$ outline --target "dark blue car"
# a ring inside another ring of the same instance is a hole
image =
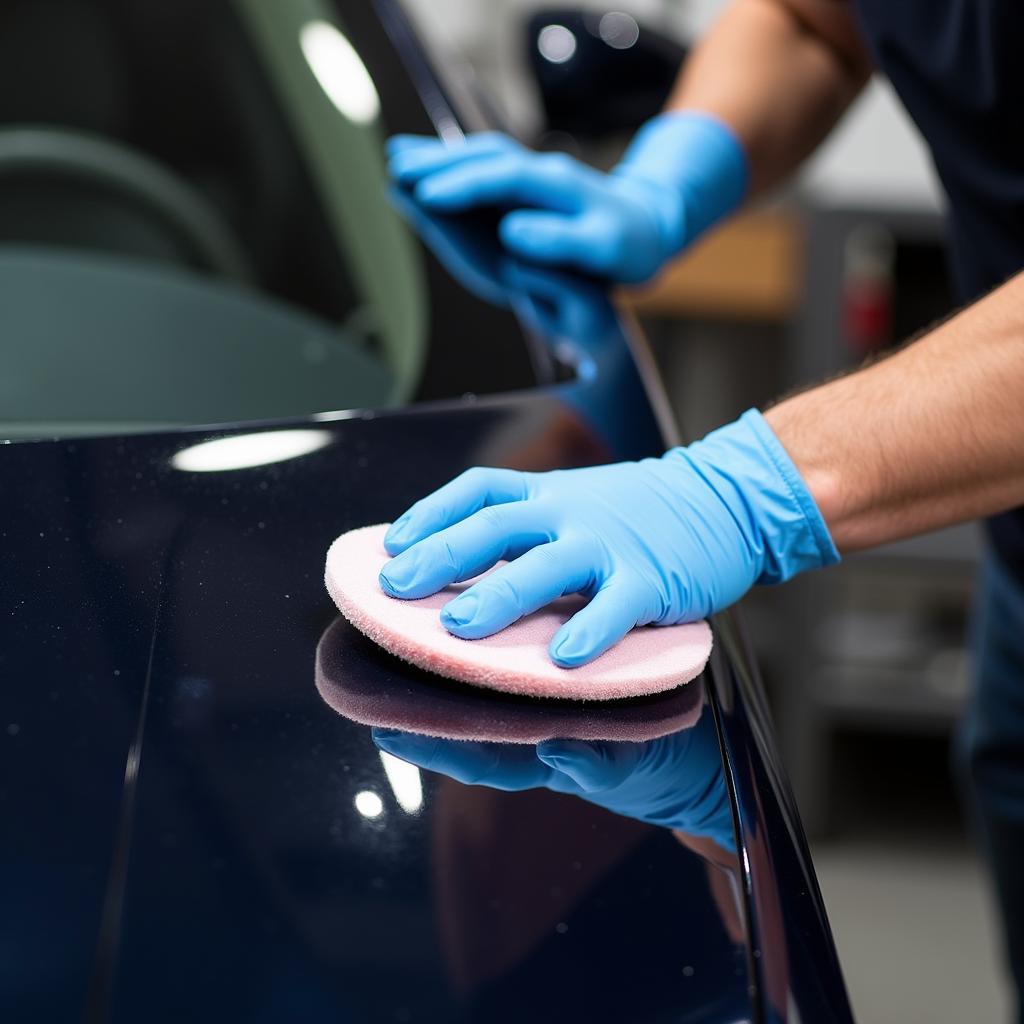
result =
[[[418,497],[474,464],[541,470],[654,455],[678,440],[644,340],[596,284],[509,263],[486,217],[425,221],[401,194],[386,195],[382,140],[393,131],[437,132],[452,139],[476,123],[395,2],[191,1],[166,5],[86,2],[61,6],[10,4],[0,47],[29,76],[0,102],[0,437],[0,649],[0,1021],[585,1022],[850,1022],[850,1010],[817,882],[738,614],[717,616],[709,668],[675,695],[600,706],[536,705],[444,683],[386,655],[340,620],[322,582],[324,556],[335,535],[392,518]],[[496,742],[455,752],[483,757],[479,769],[459,770],[443,740],[423,750],[424,772],[379,749],[355,707],[368,698],[407,726],[443,705],[450,722],[505,722],[510,742],[552,715],[555,735],[630,721],[630,805],[530,781],[510,785],[497,767],[531,757],[529,744]],[[683,795],[702,812],[661,819],[654,804]]]

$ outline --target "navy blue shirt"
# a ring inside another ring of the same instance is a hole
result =
[[[1024,0],[852,0],[876,62],[890,80],[930,146],[936,169],[950,200],[950,236],[955,284],[961,301],[973,300],[1024,269]],[[1023,508],[994,518],[989,524],[995,548],[1024,582],[1024,512]],[[1024,360],[1024,336],[1020,356]],[[1024,432],[1024,408],[1020,428]]]

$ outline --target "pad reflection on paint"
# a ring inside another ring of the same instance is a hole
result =
[[[702,677],[667,693],[610,702],[539,700],[482,689],[437,677],[393,657],[340,617],[322,635],[316,654],[316,686],[322,698],[337,714],[373,728],[387,777],[400,806],[412,814],[422,803],[422,783],[417,769],[438,772],[458,781],[508,791],[544,787],[592,802],[618,814],[712,842],[731,858],[736,852],[732,812],[713,715],[704,712],[704,683]],[[396,762],[405,762],[418,774],[402,776]]]
[[[453,739],[490,740],[527,744],[558,737],[585,740],[646,740],[691,727],[699,719],[704,690],[700,678],[661,694],[615,701],[575,701],[522,697],[448,680],[417,668],[386,652],[340,616],[323,634],[316,650],[315,683],[321,697],[335,712],[357,723]]]

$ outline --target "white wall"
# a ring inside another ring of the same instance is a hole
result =
[[[811,160],[801,176],[801,186],[822,205],[858,204],[893,209],[928,211],[942,209],[944,199],[925,144],[887,80],[876,77],[837,129]]]

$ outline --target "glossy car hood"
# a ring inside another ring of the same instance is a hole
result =
[[[358,414],[252,432],[232,447],[202,445],[219,435],[200,432],[0,446],[0,488],[6,496],[0,527],[5,553],[0,708],[0,900],[0,1013],[14,1020],[137,1020],[520,1020],[525,1013],[538,1020],[738,1020],[749,1013],[743,919],[738,880],[726,857],[704,859],[672,833],[545,790],[511,794],[416,773],[420,797],[401,796],[366,728],[342,718],[320,698],[313,678],[316,645],[337,615],[322,582],[323,557],[333,536],[352,527],[391,519],[416,497],[477,462],[535,469],[606,459],[615,449],[587,424],[570,389],[378,416]],[[417,671],[385,657],[379,664],[381,684]],[[367,818],[354,805],[364,791],[378,795],[383,813]],[[226,468],[289,450],[296,456],[246,468]]]

